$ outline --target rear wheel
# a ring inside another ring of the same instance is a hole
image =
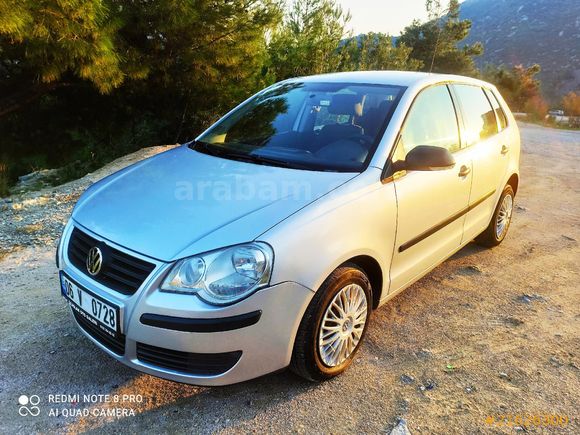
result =
[[[364,338],[367,329],[372,308],[371,287],[368,279],[364,272],[354,265],[347,265],[338,268],[330,275],[317,292],[307,309],[299,328],[295,342],[290,368],[297,374],[312,381],[321,381],[338,375],[349,367]]]
[[[498,246],[504,239],[510,226],[513,211],[514,199],[514,193],[513,188],[509,185],[507,185],[502,194],[493,215],[491,222],[486,230],[476,238],[476,242],[482,246],[491,247]]]

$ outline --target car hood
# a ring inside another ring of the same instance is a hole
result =
[[[83,195],[73,211],[73,220],[78,224],[106,239],[139,253],[163,261],[169,261],[217,248],[250,241],[298,210],[356,176],[352,173],[321,172],[266,166],[214,157],[181,146],[128,167],[92,185]]]

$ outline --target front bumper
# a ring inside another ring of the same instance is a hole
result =
[[[261,376],[287,367],[290,362],[295,336],[304,312],[314,293],[310,289],[293,282],[280,283],[258,291],[250,297],[231,306],[219,307],[208,305],[196,296],[158,292],[158,288],[169,269],[169,264],[156,262],[156,268],[135,294],[128,296],[110,290],[93,280],[73,266],[67,257],[66,249],[61,249],[59,256],[61,270],[80,285],[120,307],[124,351],[115,350],[101,339],[82,322],[76,321],[82,332],[107,354],[130,367],[149,374],[170,380],[197,385],[214,386],[233,384]],[[186,372],[178,368],[169,368],[173,363],[163,367],[143,358],[142,349],[150,346],[192,358],[196,355],[219,354],[237,355],[235,364],[224,372],[210,375],[202,370],[198,373]],[[174,318],[203,319],[236,318],[257,311],[262,311],[257,323],[236,329],[214,332],[188,332],[143,324],[142,315],[170,316]],[[63,236],[62,246],[67,246],[70,231]],[[117,249],[129,251],[106,241]]]

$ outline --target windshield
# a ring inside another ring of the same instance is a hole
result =
[[[257,95],[232,113],[219,121],[198,139],[192,146],[196,150],[221,157],[269,165],[315,170],[360,172],[366,167],[405,88],[398,86],[334,83],[287,82],[275,86]]]

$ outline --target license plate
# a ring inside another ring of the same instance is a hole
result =
[[[119,322],[119,307],[99,297],[82,287],[76,284],[65,275],[61,273],[61,291],[63,295],[69,302],[71,306],[76,312],[108,334],[114,337],[120,333]]]

